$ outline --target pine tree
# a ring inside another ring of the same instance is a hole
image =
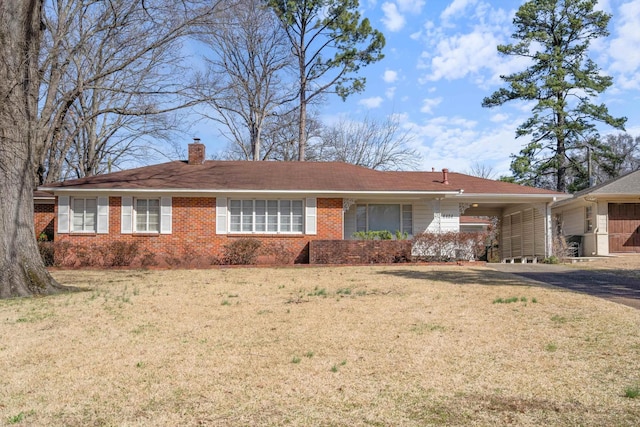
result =
[[[513,100],[535,101],[531,117],[517,128],[516,137],[529,136],[531,140],[518,155],[514,155],[511,168],[517,182],[553,188],[564,193],[569,188],[568,171],[577,153],[584,153],[589,146],[590,141],[600,139],[595,125],[604,123],[617,129],[623,129],[627,118],[613,118],[604,104],[595,104],[592,100],[612,85],[612,78],[601,73],[599,68],[588,56],[589,43],[596,38],[608,36],[607,26],[611,16],[605,12],[593,10],[598,0],[530,0],[520,7],[513,21],[516,29],[512,36],[516,43],[498,46],[498,51],[504,55],[530,58],[530,64],[525,70],[501,77],[507,84],[482,101],[483,107],[496,107]]]

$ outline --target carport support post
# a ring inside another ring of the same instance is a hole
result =
[[[551,210],[551,206],[552,202],[547,202],[545,212],[545,239],[546,243],[545,248],[545,258],[550,257],[553,253],[553,228]]]

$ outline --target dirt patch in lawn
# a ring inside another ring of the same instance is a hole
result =
[[[408,266],[156,271],[60,271],[53,273],[62,283],[87,287],[90,291],[45,298],[0,301],[0,424],[31,425],[347,425],[639,425],[640,399],[630,397],[640,392],[640,311],[589,296],[541,286],[484,267]]]

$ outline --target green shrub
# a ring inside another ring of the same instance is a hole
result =
[[[407,240],[409,235],[408,234],[407,232],[402,232],[398,230],[396,230],[395,235],[396,240]]]
[[[355,232],[351,235],[355,238],[359,240],[393,240],[393,235],[390,231],[386,230],[381,230],[379,231],[363,231]]]

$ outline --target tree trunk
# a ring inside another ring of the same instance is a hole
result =
[[[299,117],[298,142],[299,146],[298,151],[298,161],[305,161],[306,149],[306,99],[304,99],[304,95],[300,95]]]
[[[35,155],[41,143],[36,137],[37,104],[39,83],[38,74],[38,59],[41,37],[41,19],[43,0],[0,1],[0,119],[0,298],[6,298],[39,294],[51,294],[67,288],[60,285],[49,275],[40,256],[34,232],[33,195],[36,179],[36,166]]]
[[[567,169],[566,154],[565,137],[564,130],[566,126],[565,115],[564,110],[557,112],[556,148],[556,168],[557,172],[556,191],[566,193],[567,185],[567,179],[566,175]],[[557,94],[557,102],[562,105],[564,104],[564,99],[562,94]]]

